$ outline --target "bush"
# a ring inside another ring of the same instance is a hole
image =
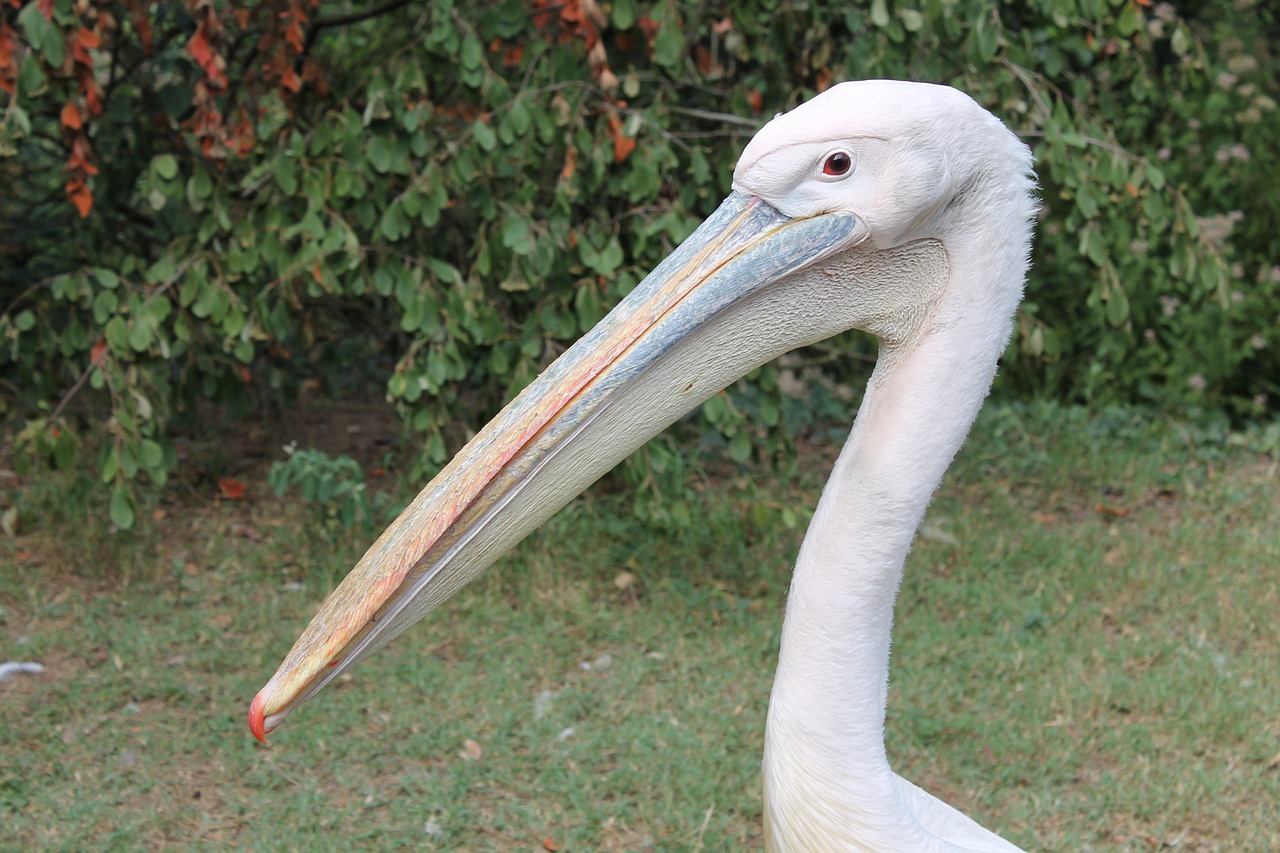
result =
[[[72,466],[93,452],[118,525],[131,521],[140,474],[158,485],[174,462],[168,438],[208,400],[234,413],[287,400],[304,380],[342,387],[381,382],[423,444],[429,468],[607,310],[711,211],[727,189],[737,151],[763,121],[840,79],[885,76],[953,83],[989,106],[1035,147],[1045,203],[1032,279],[1001,381],[1004,393],[1222,406],[1244,416],[1275,408],[1280,275],[1275,252],[1277,178],[1277,14],[1267,3],[1203,3],[1192,13],[1126,0],[1046,0],[1000,5],[970,0],[710,4],[613,2],[391,2],[365,8],[308,0],[263,0],[253,3],[36,0],[0,13],[0,169],[11,190],[1,199],[0,406],[23,430],[25,459]],[[714,398],[704,415],[741,456],[747,431],[765,454],[785,443],[777,416],[749,423],[741,412],[783,409],[773,367],[752,376],[749,407]],[[863,369],[870,344],[847,337],[821,346],[812,356],[847,379]]]

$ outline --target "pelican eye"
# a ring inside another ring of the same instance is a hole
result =
[[[823,166],[823,173],[828,176],[840,177],[846,174],[852,169],[852,158],[847,152],[839,151],[828,156]]]

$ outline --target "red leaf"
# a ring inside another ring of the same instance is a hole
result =
[[[222,496],[230,500],[242,500],[245,494],[246,488],[244,482],[231,478],[219,478],[218,483],[219,490]]]
[[[560,848],[559,844],[555,840],[553,836],[546,836],[542,841],[542,846],[545,851],[558,851]]]
[[[153,44],[153,31],[150,23],[148,11],[149,7],[141,4],[137,4],[130,10],[130,20],[139,37],[144,53],[150,54]]]
[[[107,353],[108,346],[105,338],[101,338],[91,349],[91,364],[95,366],[100,366],[105,362]]]
[[[212,53],[207,40],[202,30],[197,30],[190,40],[186,48],[187,51],[197,63],[204,69],[211,60]]]
[[[301,84],[301,80],[293,68],[289,66],[281,76],[281,83],[282,87],[294,93],[300,92]]]
[[[86,49],[95,49],[100,47],[101,41],[99,35],[94,31],[81,26],[77,32],[75,39],[77,44]]]
[[[37,7],[38,9],[48,21],[52,21],[53,15],[54,0],[38,0]]]
[[[61,110],[60,119],[62,126],[70,129],[77,130],[82,127],[82,122],[78,106],[74,101],[68,101]]]
[[[102,107],[99,95],[99,87],[95,81],[89,80],[85,85],[83,91],[87,105],[92,115],[99,115],[102,111]]]
[[[294,49],[295,53],[302,54],[304,47],[304,41],[303,30],[300,22],[296,20],[287,28],[285,35],[285,39]]]

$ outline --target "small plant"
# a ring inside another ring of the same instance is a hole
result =
[[[317,449],[297,449],[295,442],[284,447],[287,459],[273,463],[267,479],[278,496],[283,496],[290,486],[296,486],[303,499],[314,508],[318,518],[327,528],[334,525],[343,530],[349,530],[357,526],[373,527],[382,519],[387,497],[381,493],[371,496],[365,484],[363,471],[357,461],[346,455],[332,457]]]

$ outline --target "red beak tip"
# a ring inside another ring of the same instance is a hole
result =
[[[263,698],[260,692],[251,703],[248,714],[248,722],[250,730],[256,739],[263,744],[267,743],[266,736],[268,732],[265,727],[265,723],[263,707],[264,703]]]

